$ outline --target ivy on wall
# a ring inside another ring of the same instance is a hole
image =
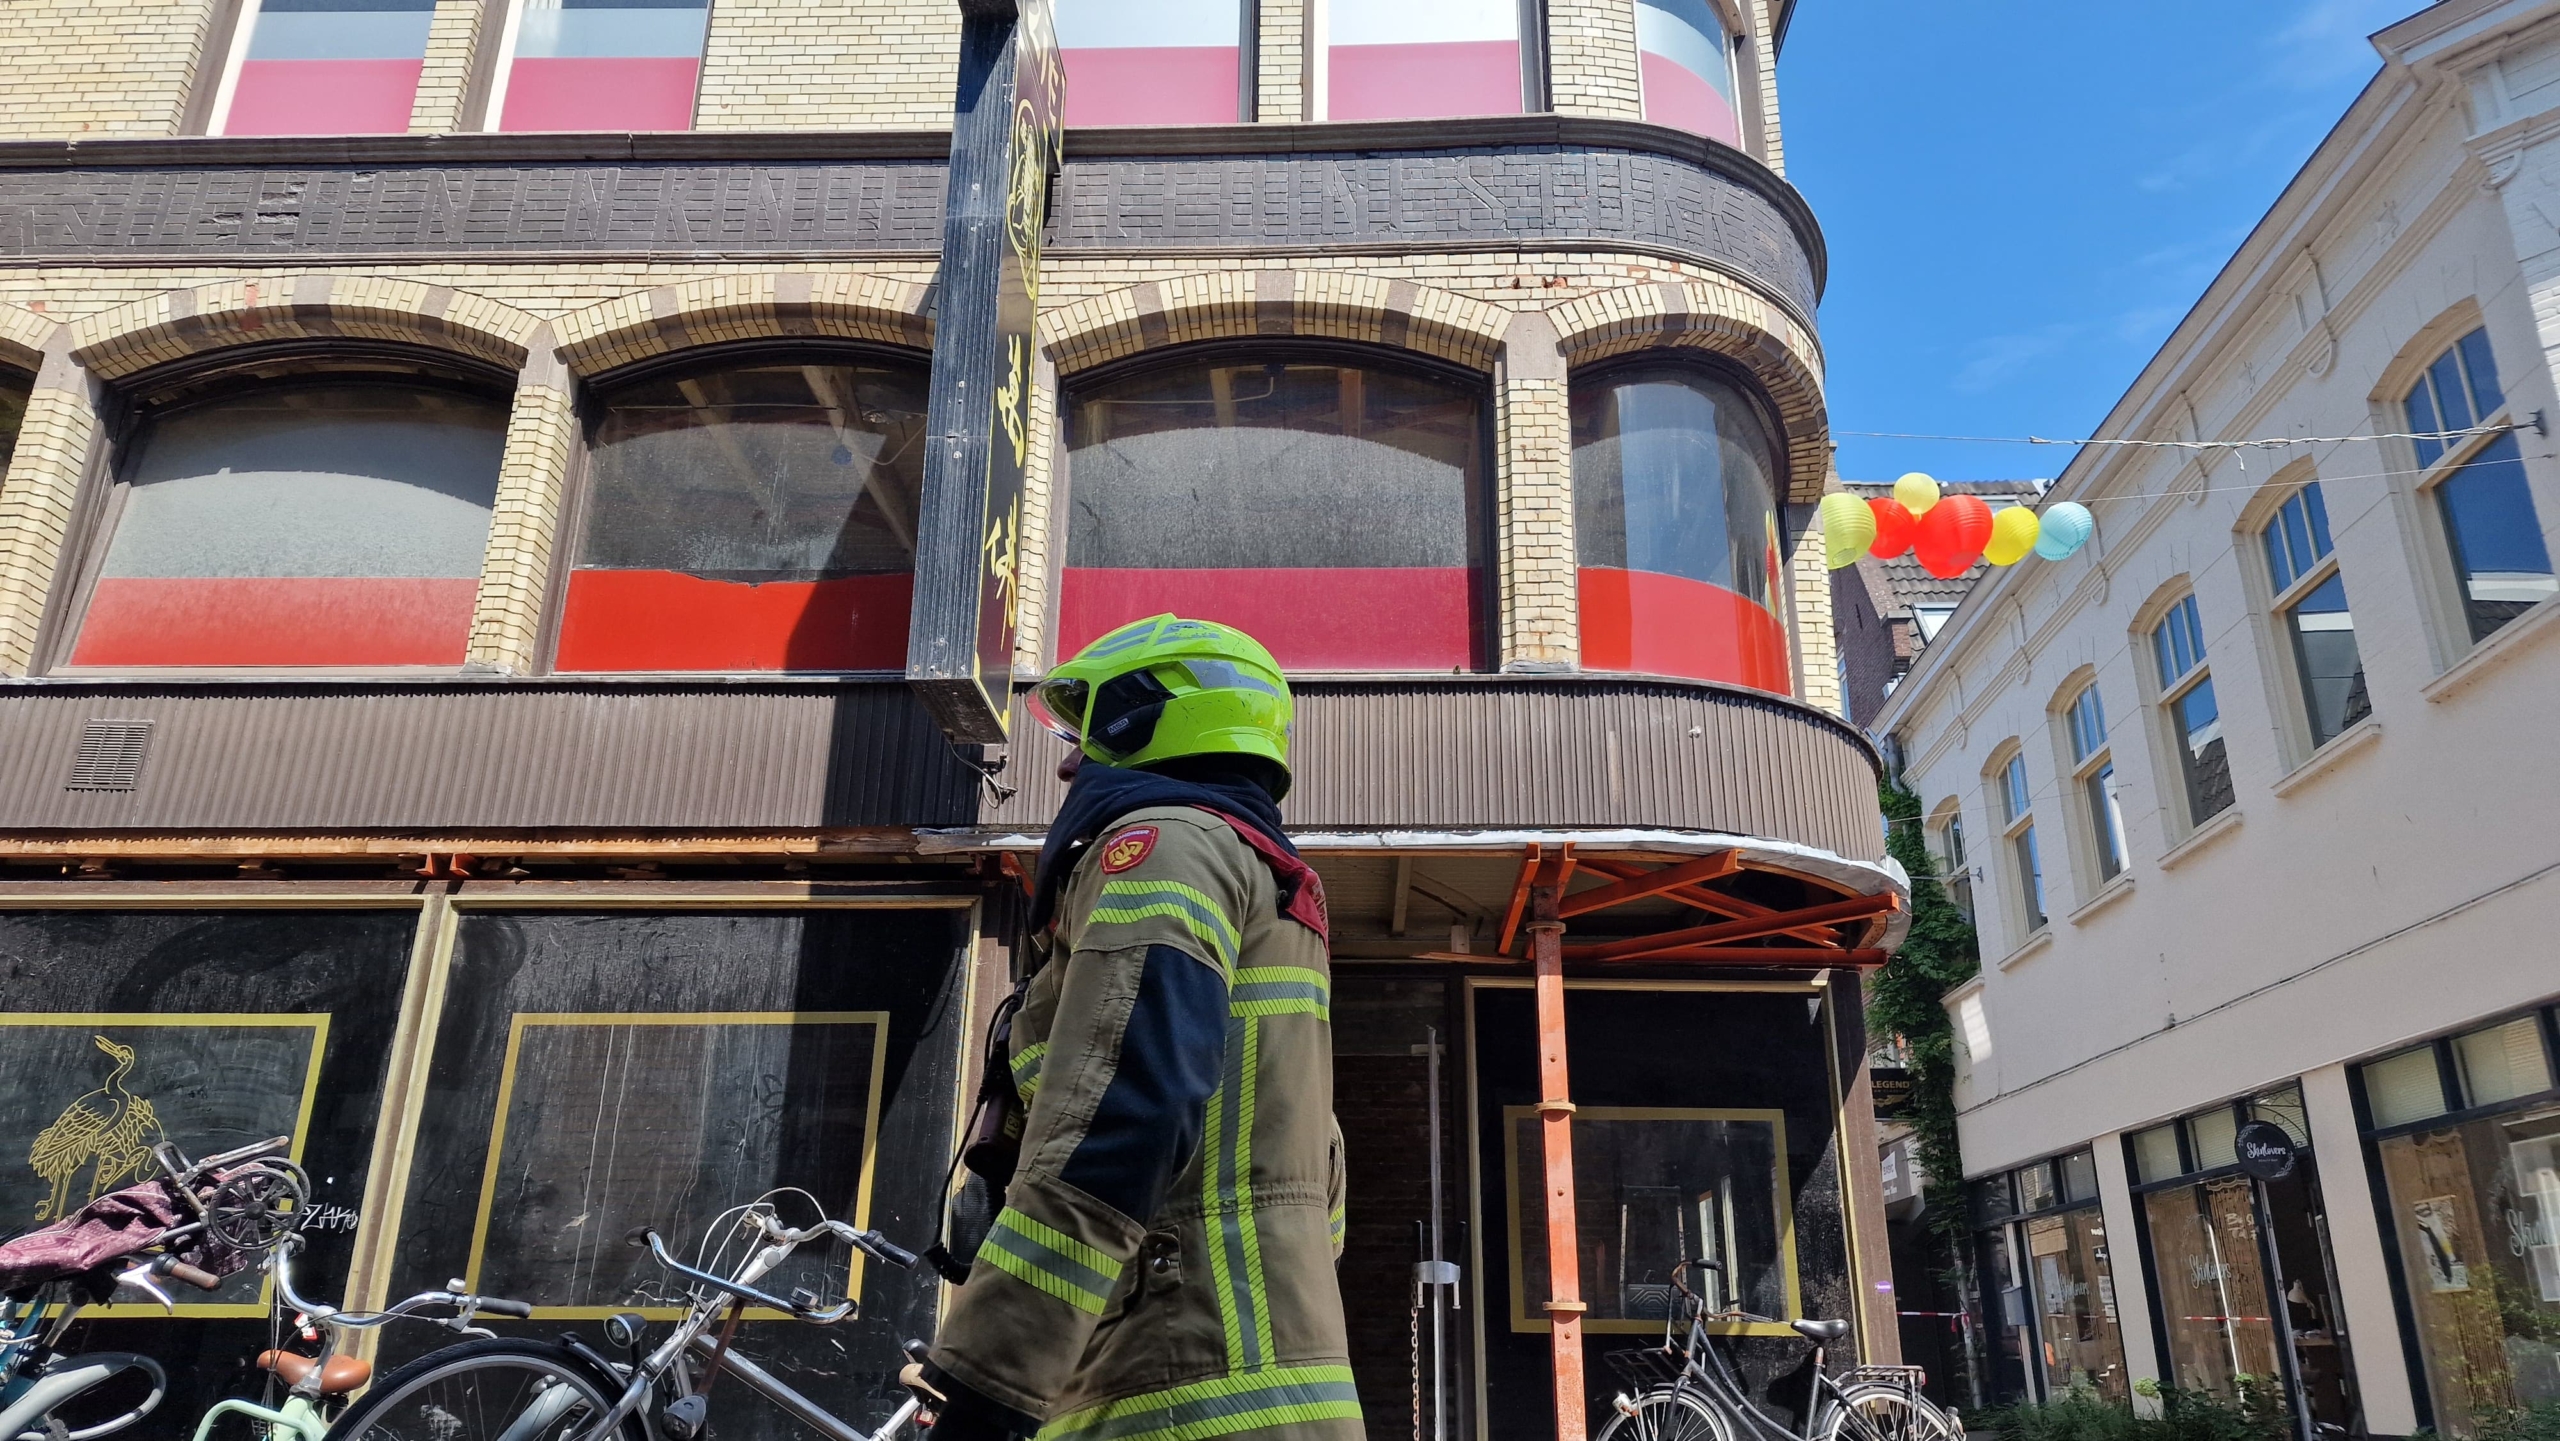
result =
[[[1974,926],[1947,897],[1921,831],[1922,801],[1896,776],[1879,789],[1890,853],[1911,876],[1912,922],[1904,944],[1889,963],[1875,973],[1867,994],[1869,1034],[1899,1036],[1908,1052],[1913,1091],[1905,1119],[1912,1127],[1925,1181],[1926,1211],[1932,1230],[1946,1240],[1945,1259],[1954,1266],[1967,1235],[1960,1189],[1963,1175],[1952,1092],[1955,1039],[1942,997],[1979,972],[1979,950]]]

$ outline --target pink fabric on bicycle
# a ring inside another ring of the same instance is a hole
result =
[[[93,1200],[74,1215],[0,1244],[0,1293],[11,1293],[89,1273],[140,1253],[155,1244],[165,1232],[189,1217],[173,1184],[164,1179],[116,1190]],[[184,1259],[219,1276],[240,1270],[246,1259],[238,1253],[204,1239],[199,1232]],[[208,1189],[221,1178],[208,1178]]]

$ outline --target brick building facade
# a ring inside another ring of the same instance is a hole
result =
[[[943,743],[899,679],[947,173],[958,13],[940,0],[714,0],[708,4],[29,0],[0,38],[0,799],[0,1011],[35,1034],[147,1031],[170,1096],[180,1062],[249,1077],[239,1046],[308,1014],[305,1158],[359,1224],[317,1249],[320,1281],[372,1302],[452,1275],[527,1294],[557,1328],[610,1301],[528,1197],[596,1179],[539,1120],[595,1100],[592,1055],[648,1032],[662,1102],[756,1047],[861,1046],[880,1058],[868,1099],[814,1101],[860,1159],[774,1154],[703,1186],[810,1185],[909,1240],[924,1236],[980,1027],[1015,962],[1021,865],[1057,799],[1046,740],[965,754]],[[1453,1423],[1487,1438],[1571,1435],[1616,1384],[1596,1356],[1658,1326],[1660,1269],[1720,1185],[1742,1300],[1774,1317],[1855,1314],[1867,1357],[1894,1350],[1872,1164],[1855,978],[1900,929],[1865,741],[1840,721],[1829,584],[1805,529],[1827,473],[1818,226],[1784,176],[1774,70],[1792,0],[1463,0],[1425,27],[1401,7],[1273,0],[1218,11],[1065,0],[1069,135],[1044,247],[1015,675],[1028,678],[1118,621],[1171,608],[1257,629],[1300,682],[1303,780],[1288,813],[1334,896],[1339,1030],[1354,1173],[1347,1287],[1373,1431],[1408,1432],[1406,1329],[1429,1044],[1444,1046],[1445,1225],[1468,1287],[1446,1367]],[[1524,1062],[1571,1022],[1580,1145],[1670,1169],[1620,1196],[1585,1195],[1578,1254],[1527,1277],[1516,1125],[1556,1094]],[[860,1415],[937,1302],[925,1281],[868,1275],[835,1402]],[[253,1321],[236,1296],[165,1322],[111,1321],[221,1390]],[[1783,1325],[1741,1337],[1764,1377],[1801,1360]],[[1593,1358],[1587,1397],[1545,1379],[1579,1333]],[[61,1076],[0,1073],[34,1115]],[[1688,1060],[1700,1037],[1731,1036],[1752,1062]],[[1655,1029],[1650,1061],[1603,1042]]]

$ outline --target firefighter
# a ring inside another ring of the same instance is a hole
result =
[[[1286,683],[1265,647],[1231,626],[1161,615],[1111,631],[1036,688],[1034,715],[1077,745],[1071,784],[1036,869],[1031,929],[1047,946],[1004,1043],[1022,1114],[1017,1165],[922,1373],[944,1397],[933,1441],[1167,1441],[1234,1436],[1264,1441],[1356,1441],[1362,1434],[1333,1262],[1339,1254],[1341,1156],[1332,1114],[1328,952],[1322,885],[1283,833],[1276,803],[1288,792],[1292,703]]]

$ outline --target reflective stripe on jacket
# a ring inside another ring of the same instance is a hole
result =
[[[941,1326],[935,1364],[989,1396],[1045,1422],[1042,1441],[1185,1441],[1232,1435],[1262,1441],[1354,1441],[1362,1435],[1334,1269],[1340,1205],[1340,1141],[1331,1116],[1330,972],[1323,938],[1280,912],[1273,872],[1222,818],[1191,807],[1162,807],[1126,815],[1091,846],[1066,887],[1051,964],[1029,985],[1007,1058],[1029,1110],[1018,1168],[1001,1211]]]

